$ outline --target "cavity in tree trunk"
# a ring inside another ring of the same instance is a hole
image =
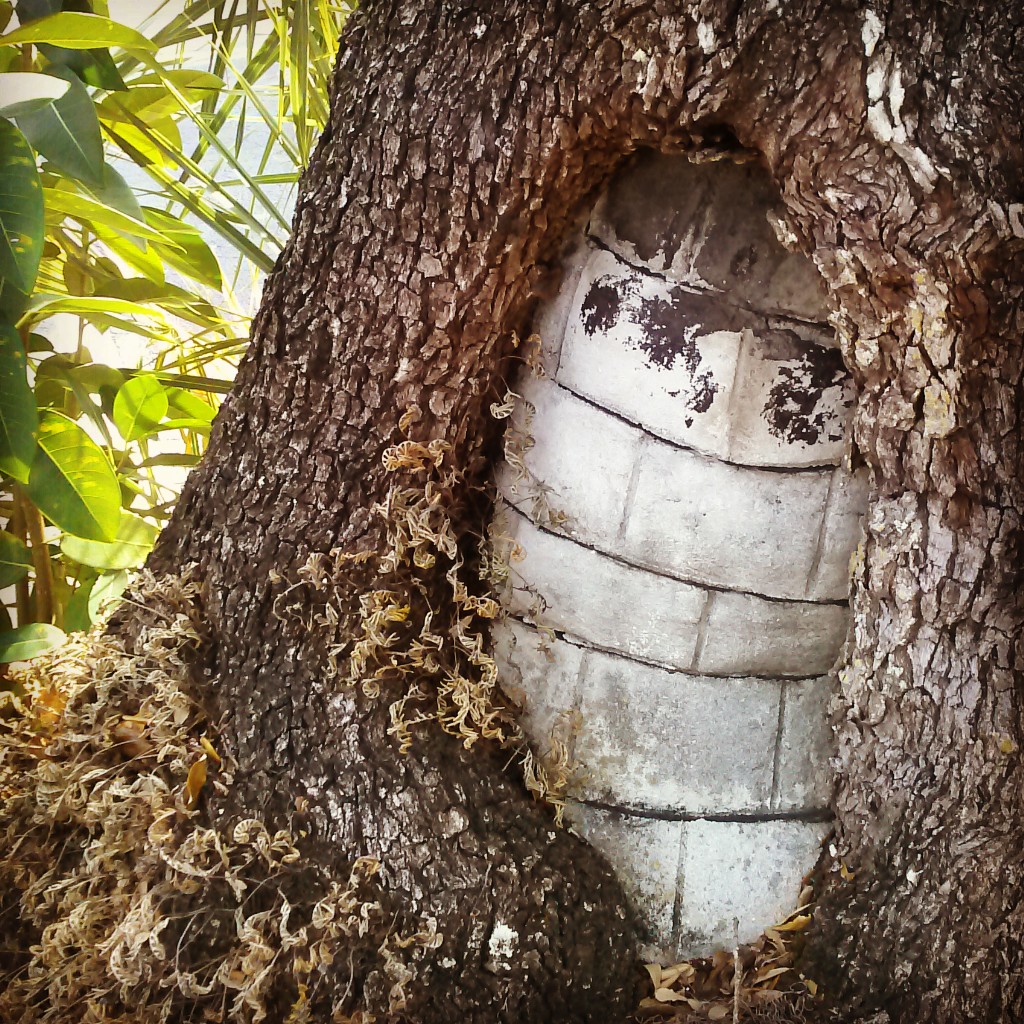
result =
[[[500,438],[489,407],[502,399],[536,300],[555,278],[560,247],[611,174],[637,150],[741,149],[757,154],[780,189],[793,245],[811,254],[826,283],[844,356],[859,390],[852,434],[856,459],[868,468],[871,494],[853,585],[853,619],[833,713],[838,742],[833,851],[820,866],[820,899],[806,967],[841,1020],[887,1012],[892,1022],[1013,1021],[1024,1015],[1021,635],[1022,383],[1024,15],[1008,4],[753,2],[367,2],[345,28],[327,127],[304,179],[291,240],[269,280],[240,376],[150,566],[163,573],[197,564],[208,643],[203,694],[242,773],[219,813],[302,826],[306,856],[327,866],[376,856],[384,888],[414,915],[435,918],[442,940],[407,986],[407,1019],[428,1022],[619,1020],[633,1001],[632,925],[618,888],[597,856],[558,829],[482,741],[469,749],[431,720],[414,726],[407,754],[389,712],[417,677],[386,678],[376,698],[331,678],[330,653],[377,608],[400,632],[403,575],[375,578],[407,510],[438,531],[442,507],[455,541],[416,574],[414,602],[453,622],[452,565],[470,581]],[[354,974],[371,1010],[387,1006],[370,968]],[[431,509],[417,505],[417,458],[433,481]],[[319,572],[336,565],[327,602]],[[341,564],[333,551],[370,558]],[[336,631],[325,604],[342,609]]]

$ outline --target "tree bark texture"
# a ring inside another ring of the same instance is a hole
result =
[[[789,211],[792,242],[812,255],[830,290],[844,355],[859,388],[851,453],[870,468],[872,495],[854,581],[854,614],[834,717],[838,737],[834,855],[825,859],[808,970],[843,1019],[885,1011],[894,1022],[1024,1019],[1024,875],[1021,546],[1021,394],[1024,268],[1024,14],[1011,5],[886,2],[596,0],[592,2],[368,0],[345,28],[329,122],[304,179],[291,240],[268,282],[239,378],[150,566],[163,570],[199,563],[213,644],[208,698],[221,711],[224,737],[244,769],[238,807],[284,819],[300,797],[310,801],[304,824],[325,857],[379,856],[385,883],[438,920],[444,939],[407,1012],[412,1020],[616,1020],[630,1003],[631,926],[608,870],[523,795],[497,759],[425,725],[406,756],[388,733],[388,704],[325,681],[316,641],[275,617],[276,584],[318,553],[379,550],[384,528],[370,510],[393,486],[381,456],[404,437],[449,443],[448,463],[463,473],[460,529],[484,520],[488,474],[499,449],[489,406],[504,394],[515,332],[527,329],[532,306],[557,271],[559,249],[587,204],[635,150],[739,146],[761,154]],[[522,937],[511,961],[496,966],[487,949],[498,924]]]

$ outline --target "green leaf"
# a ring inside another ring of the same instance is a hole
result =
[[[134,221],[144,223],[144,215],[133,191],[121,174],[108,164],[104,164],[103,179],[101,186],[81,185],[94,200],[113,210],[117,211]]]
[[[102,139],[94,105],[89,93],[72,71],[54,66],[49,73],[68,84],[67,92],[59,99],[40,110],[18,117],[18,126],[36,151],[60,170],[74,178],[102,187],[104,159]]]
[[[120,522],[120,489],[114,472],[102,451],[75,422],[57,413],[47,413],[40,422],[37,453],[28,482],[27,493],[45,517],[62,530],[90,540],[114,541]]]
[[[166,415],[168,408],[168,396],[165,388],[155,376],[147,374],[137,376],[126,382],[118,391],[113,408],[114,422],[125,441],[136,440],[158,430],[160,421]]]
[[[25,577],[32,565],[32,559],[28,548],[21,540],[5,530],[0,530],[0,588],[8,587]]]
[[[181,273],[212,288],[220,290],[223,286],[220,266],[214,253],[196,228],[180,219],[164,212],[150,207],[143,207],[145,218],[150,225],[168,239],[173,245],[156,245],[158,253],[165,262]]]
[[[211,424],[216,414],[216,409],[208,403],[185,390],[174,388],[168,392],[169,403],[171,407],[189,417]]]
[[[158,529],[138,516],[122,510],[120,523],[115,540],[110,543],[96,542],[65,534],[61,541],[61,551],[69,558],[81,564],[99,569],[112,570],[142,567],[158,536]]]
[[[124,569],[110,573],[105,573],[98,577],[92,587],[88,597],[87,608],[90,621],[94,622],[109,611],[116,605],[127,586],[128,580],[128,574]]]
[[[115,321],[113,314],[121,313],[130,316],[137,316],[166,321],[160,310],[153,307],[111,297],[57,295],[45,293],[37,293],[31,301],[25,318],[33,322],[44,319],[56,313],[72,313],[97,322]],[[123,322],[117,320],[118,326],[123,326]]]
[[[27,379],[27,359],[18,333],[12,325],[0,323],[0,470],[22,483],[27,482],[35,454],[38,423],[36,400]]]
[[[69,369],[69,374],[90,393],[96,393],[105,388],[118,389],[124,382],[124,375],[116,368],[100,363],[91,363],[82,365],[76,365]]]
[[[226,87],[223,79],[209,72],[184,68],[168,68],[161,66],[159,71],[145,73],[131,79],[130,85],[132,90],[144,86],[162,85],[169,82],[185,95],[193,91],[204,93],[220,91]]]
[[[105,17],[75,12],[61,12],[34,21],[0,37],[0,45],[15,45],[47,43],[72,49],[92,49],[113,46],[128,50],[155,51],[157,45],[137,31]]]
[[[40,109],[52,103],[63,96],[68,91],[68,84],[50,75],[30,72],[0,74],[0,116],[9,117],[17,117]]]
[[[43,623],[31,623],[0,634],[0,663],[8,663],[28,660],[46,652],[62,644],[66,638],[66,634],[55,626]]]
[[[42,190],[34,154],[21,132],[9,121],[0,118],[0,174],[5,182],[0,194],[0,276],[8,280],[20,293],[29,294],[34,285],[42,252],[44,218]]]
[[[92,624],[88,604],[92,589],[97,577],[87,569],[79,577],[78,585],[64,608],[63,625],[66,632],[75,632],[88,630]]]
[[[79,221],[107,227],[112,230],[169,244],[168,237],[142,220],[138,220],[101,201],[60,188],[45,188],[43,192],[48,211],[72,217]]]

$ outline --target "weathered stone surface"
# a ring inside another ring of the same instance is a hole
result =
[[[839,464],[844,450],[846,426],[852,401],[852,383],[832,336],[788,324],[747,333],[730,408],[729,461],[747,465],[801,466]]]
[[[641,453],[634,494],[620,548],[629,561],[718,587],[748,591],[783,598],[803,598],[818,544],[819,529],[829,487],[830,472],[805,471],[786,473],[734,467],[702,455],[651,441]]]
[[[774,601],[747,594],[721,591],[711,593],[703,645],[694,668],[700,672],[715,675],[746,675],[806,677],[829,672],[845,636],[849,611],[845,605]]]
[[[827,807],[831,788],[831,773],[827,765],[833,753],[833,739],[827,716],[827,705],[832,692],[832,680],[827,677],[789,682],[784,687],[782,731],[780,738],[774,809],[779,811],[810,810]]]
[[[862,470],[852,475],[843,468],[838,468],[834,473],[819,549],[815,572],[809,581],[806,596],[812,600],[845,600],[849,592],[850,576],[850,557],[862,538],[862,517],[867,505],[868,482],[866,472]]]
[[[819,275],[806,257],[783,249],[766,213],[780,209],[780,202],[764,172],[755,166],[721,163],[693,165],[684,157],[663,157],[647,152],[638,154],[627,171],[618,175],[592,216],[589,232],[631,263],[642,264],[677,281],[718,290],[727,289],[735,304],[768,312],[786,313],[811,321],[824,321],[828,300]]]
[[[685,823],[639,817],[593,807],[570,801],[566,807],[566,817],[576,830],[606,856],[649,930],[647,941],[640,951],[641,958],[655,960],[665,956],[674,946],[673,922],[679,869],[680,839]]]
[[[744,678],[723,679],[680,674],[600,652],[587,651],[581,677],[581,721],[574,752],[581,774],[573,793],[583,799],[617,806],[696,814],[767,810],[770,804],[780,702],[779,682]]]
[[[632,270],[606,251],[595,250],[579,281],[572,317],[567,324],[557,379],[569,389],[619,413],[658,436],[724,458],[728,453],[730,399],[743,330],[754,320],[747,313],[651,275]]]
[[[698,292],[626,265],[606,250],[593,250],[581,274],[574,268],[577,282],[557,371],[557,380],[576,393],[635,422],[658,437],[743,465],[792,466],[836,464],[841,458],[851,393],[849,377],[830,330],[752,313],[711,292]]]
[[[769,181],[753,168],[723,164],[695,167],[682,158],[639,157],[597,206],[589,231],[568,254],[562,286],[534,318],[542,348],[523,353],[546,379],[523,373],[512,384],[529,401],[516,412],[499,489],[516,505],[494,524],[526,552],[512,569],[503,607],[514,617],[495,626],[495,652],[502,684],[524,709],[524,726],[542,754],[554,732],[568,742],[575,769],[568,816],[610,858],[652,929],[647,955],[668,960],[749,939],[793,909],[802,874],[813,867],[826,826],[811,821],[827,808],[830,735],[824,711],[831,667],[846,636],[849,555],[858,539],[866,483],[840,468],[850,395],[848,377],[827,324],[819,278],[809,262],[782,250],[766,216],[774,205]]]
[[[625,510],[631,479],[642,437],[640,432],[570,394],[550,381],[530,377],[521,383],[522,392],[532,409],[522,404],[513,418],[512,429],[533,442],[524,459],[529,477],[516,480],[516,467],[504,462],[498,481],[500,494],[540,525],[555,526],[568,535],[609,550],[613,548]]]
[[[509,590],[503,601],[511,614],[535,620],[548,627],[567,632],[593,646],[602,647],[679,668],[689,668],[693,663],[702,613],[708,594],[706,590],[635,568],[566,539],[539,529],[511,508],[499,521],[508,537],[521,546],[526,556],[512,567]]]
[[[520,710],[520,721],[525,732],[540,752],[544,753],[555,730],[558,734],[567,731],[564,716],[576,706],[582,655],[580,648],[557,640],[515,620],[506,618],[494,624],[492,631],[492,651],[500,670],[500,685]]]
[[[827,832],[828,824],[786,820],[747,822],[727,822],[700,820],[683,823],[679,886],[680,916],[677,937],[677,956],[703,955],[715,948],[732,949],[737,940],[742,943],[754,940],[766,926],[779,922],[796,908],[802,875],[813,870],[821,841]]]
[[[563,258],[561,266],[562,272],[560,284],[554,293],[539,304],[533,318],[532,329],[540,338],[540,362],[545,374],[554,378],[558,369],[564,337],[573,326],[570,321],[575,311],[575,299],[578,289],[580,278],[596,250],[594,244],[582,233],[572,241]]]

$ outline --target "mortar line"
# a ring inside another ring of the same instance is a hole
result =
[[[706,642],[708,626],[715,595],[712,591],[705,591],[705,598],[697,627],[697,634],[692,658],[690,664],[690,671],[694,674],[700,674],[698,668]]]
[[[779,802],[780,773],[781,751],[782,745],[787,691],[788,687],[785,683],[780,683],[779,711],[773,758],[772,788],[771,793],[770,806],[773,811],[777,811]]]
[[[830,476],[817,536],[814,554],[805,582],[804,593],[805,599],[809,599],[809,595],[819,580],[821,562],[824,556],[824,550],[828,519],[832,503],[836,476],[839,471],[838,467]]]
[[[624,540],[628,524],[632,511],[638,486],[640,471],[645,451],[649,443],[649,439],[645,434],[641,434],[637,455],[631,467],[630,476],[627,486],[622,516],[616,534],[616,540],[620,542]]]
[[[549,383],[568,394],[580,402],[622,423],[639,432],[645,438],[661,443],[674,450],[689,452],[699,457],[737,469],[776,474],[780,473],[789,474],[829,471],[839,468],[834,460],[820,463],[792,465],[767,465],[735,462],[657,433],[637,420],[630,419],[627,415],[604,405],[560,381],[553,378],[548,378]]]
[[[593,552],[620,565],[659,577],[708,591],[725,594],[737,594],[779,604],[798,604],[818,606],[834,606],[847,607],[849,602],[845,599],[814,600],[804,597],[784,597],[708,583],[694,578],[674,574],[661,566],[651,566],[627,560],[621,555],[598,548],[595,544],[585,542],[563,533],[558,532],[532,519],[520,506],[503,495],[502,499],[506,505],[538,531]]]
[[[677,847],[677,861],[675,875],[675,888],[671,930],[673,950],[678,951],[680,945],[685,875],[686,829],[680,829],[679,841]]]
[[[751,680],[769,682],[796,682],[820,679],[829,674],[827,671],[812,675],[760,675],[748,672],[731,674],[694,671],[668,663],[645,658],[598,644],[587,640],[575,634],[543,622],[531,620],[521,615],[505,612],[506,618],[530,629],[551,631],[561,641],[581,650],[598,653],[632,663],[662,670],[670,674],[713,679],[736,680]]]
[[[598,810],[650,820],[658,820],[672,822],[703,822],[743,824],[750,823],[787,822],[824,823],[834,819],[828,808],[769,811],[742,811],[715,813],[711,812],[694,812],[659,809],[574,797],[575,802]]]

